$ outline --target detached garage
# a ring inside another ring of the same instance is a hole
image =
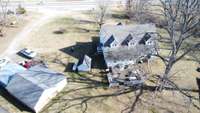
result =
[[[65,76],[64,75],[48,69],[46,67],[39,65],[33,67],[28,70],[16,73],[10,78],[8,83],[6,87],[5,87],[8,92],[30,108],[37,113],[41,111],[44,106],[54,97],[55,97],[57,93],[61,91],[66,85],[67,84],[67,80]]]

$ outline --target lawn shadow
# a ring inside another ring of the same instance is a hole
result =
[[[196,78],[198,88],[199,92],[199,102],[200,100],[200,78]]]
[[[77,58],[75,59],[79,59],[81,58],[86,54],[89,56],[91,56],[95,53],[94,48],[94,44],[93,46],[92,42],[77,42],[76,44],[68,47],[62,48],[59,50],[71,56],[72,57]]]
[[[21,111],[26,111],[32,113],[34,113],[34,111],[30,109],[30,108],[25,105],[20,101],[10,94],[4,87],[0,86],[0,95],[9,102],[16,107]]]
[[[79,59],[81,59],[85,56],[83,55],[87,55],[92,58],[92,68],[99,69],[105,69],[106,67],[105,62],[103,56],[103,55],[98,54],[96,49],[99,41],[99,37],[94,36],[93,38],[92,36],[92,41],[90,42],[78,42],[74,45],[68,47],[62,48],[59,50],[64,53],[65,53],[74,58]],[[66,68],[65,72],[66,71],[71,71],[73,62],[70,62]]]
[[[81,19],[82,20],[76,19],[78,20],[75,19],[76,22],[77,20],[77,24],[96,24],[96,22],[94,21],[89,20],[85,20]]]
[[[129,17],[125,14],[120,14],[115,13],[111,14],[112,17],[116,19],[129,19]]]
[[[73,62],[69,62],[66,67],[64,71],[65,72],[73,72],[72,68],[73,68],[74,63]]]

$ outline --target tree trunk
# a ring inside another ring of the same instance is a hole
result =
[[[169,78],[171,70],[173,66],[173,62],[169,62],[166,66],[165,71],[163,75],[160,79],[159,81],[159,85],[158,88],[159,86],[159,91],[162,91],[163,89],[167,84],[167,79]]]

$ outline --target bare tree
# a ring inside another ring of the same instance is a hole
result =
[[[6,25],[7,21],[7,17],[8,5],[10,1],[11,0],[0,0],[0,8],[1,6],[0,13],[0,27],[1,25],[0,31],[0,35],[3,36],[2,31],[3,33],[3,30]]]
[[[108,12],[109,2],[111,1],[107,0],[97,0],[96,3],[97,1],[97,5],[95,9],[94,8],[94,12],[95,22],[99,25],[100,29],[101,27],[105,22],[106,17],[108,13],[106,12]]]
[[[126,4],[127,14],[132,20],[133,18],[140,23],[142,23],[146,20],[145,19],[144,17],[146,13],[148,13],[148,11],[151,5],[151,0],[127,0]]]
[[[169,82],[169,78],[173,76],[171,73],[171,71],[174,65],[175,64],[182,59],[192,51],[196,49],[200,48],[200,42],[199,37],[195,39],[197,41],[191,41],[195,38],[193,36],[200,33],[199,30],[194,33],[194,30],[198,28],[200,24],[200,12],[199,14],[200,6],[200,1],[198,0],[160,0],[161,2],[164,14],[165,21],[167,22],[167,27],[166,25],[165,29],[167,32],[168,36],[167,37],[169,40],[169,44],[170,48],[168,56],[164,56],[160,54],[156,55],[160,58],[161,58],[165,65],[165,69],[164,73],[159,82],[159,90],[161,91],[165,85],[172,85],[170,81]],[[193,42],[191,43],[187,44],[189,43],[187,42]]]

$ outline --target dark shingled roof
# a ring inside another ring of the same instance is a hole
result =
[[[105,42],[104,46],[106,47],[110,47],[110,44],[114,42],[115,40],[114,36],[113,35]]]
[[[148,33],[146,33],[143,38],[139,41],[139,44],[141,44],[145,45],[146,41],[148,41],[151,37],[152,36]]]
[[[128,45],[129,43],[133,38],[131,34],[129,34],[122,43],[121,45],[129,46]]]
[[[116,25],[122,25],[122,23],[120,22]]]

